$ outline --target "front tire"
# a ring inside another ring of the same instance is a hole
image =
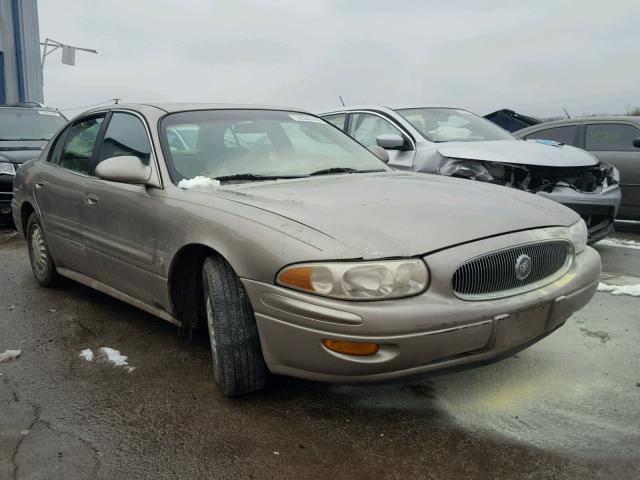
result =
[[[57,285],[62,282],[62,278],[58,273],[48,250],[44,235],[44,231],[40,222],[35,212],[30,215],[27,225],[27,237],[28,251],[31,267],[36,280],[43,286],[48,287]]]
[[[228,396],[242,395],[262,389],[266,381],[267,369],[262,353],[258,331],[253,310],[243,286],[230,265],[222,257],[212,256],[205,260],[202,273],[205,310],[213,360],[214,381],[222,392]]]

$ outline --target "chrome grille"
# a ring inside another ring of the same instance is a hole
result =
[[[459,298],[467,300],[486,300],[509,296],[532,290],[553,281],[566,273],[572,265],[573,257],[573,246],[569,241],[549,241],[526,244],[497,251],[474,258],[460,265],[454,273],[452,280],[452,287],[454,292]],[[525,255],[530,258],[530,273],[523,279],[519,279],[516,270],[516,263]]]

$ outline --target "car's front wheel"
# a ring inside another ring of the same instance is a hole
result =
[[[260,390],[264,385],[267,374],[267,369],[263,358],[258,331],[252,307],[242,284],[230,265],[222,257],[212,256],[205,260],[202,273],[205,309],[213,360],[214,381],[223,393],[228,396],[238,395]]]
[[[41,223],[34,211],[29,218],[27,225],[27,231],[28,251],[30,262],[34,276],[40,284],[47,287],[56,285],[62,282],[62,278],[58,273],[51,257],[45,240],[44,233]]]

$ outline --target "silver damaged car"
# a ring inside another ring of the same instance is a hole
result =
[[[554,331],[592,298],[598,283],[601,259],[587,244],[586,225],[576,212],[545,198],[490,184],[440,176],[393,171],[367,149],[319,117],[296,110],[265,107],[191,104],[119,105],[87,112],[71,121],[44,150],[40,159],[24,163],[15,176],[12,210],[16,226],[26,237],[33,276],[46,287],[67,278],[83,283],[184,328],[209,330],[215,384],[228,396],[262,389],[269,372],[329,382],[355,383],[383,381],[487,363],[519,351]]]
[[[591,153],[556,142],[529,142],[521,141],[488,120],[461,109],[437,107],[425,107],[389,108],[381,106],[342,107],[319,114],[367,147],[378,145],[388,150],[390,159],[389,164],[396,169],[445,175],[512,187],[557,201],[579,213],[588,226],[590,244],[613,233],[614,222],[622,197],[619,185],[620,175],[616,168],[601,162]]]

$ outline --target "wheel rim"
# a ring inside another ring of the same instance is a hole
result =
[[[214,320],[214,315],[212,302],[211,297],[207,294],[206,303],[206,313],[209,332],[210,341],[213,360],[214,366],[214,374],[217,375],[218,369],[218,357],[217,346],[215,337]]]
[[[48,258],[48,254],[41,229],[37,224],[33,226],[31,238],[31,255],[34,268],[36,272],[39,276],[44,276],[46,272]]]

